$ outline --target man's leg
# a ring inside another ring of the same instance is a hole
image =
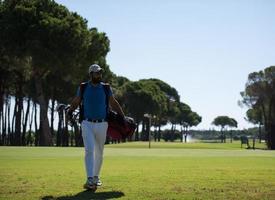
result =
[[[94,172],[94,176],[98,177],[100,173],[101,165],[102,167],[103,154],[104,146],[106,138],[107,128],[108,128],[108,124],[107,122],[103,122],[101,123],[97,123],[95,127],[95,159]]]
[[[92,177],[95,175],[93,174],[94,168],[94,152],[95,134],[92,125],[92,123],[84,120],[81,125],[82,125],[82,133],[83,141],[85,149],[85,165],[87,177]]]

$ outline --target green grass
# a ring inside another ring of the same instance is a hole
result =
[[[227,143],[220,143],[220,141],[203,141],[205,142],[197,141],[189,143],[182,143],[178,141],[179,142],[151,142],[151,147],[154,148],[169,148],[192,149],[227,149],[234,150],[232,149],[240,150],[241,146],[241,145],[240,141],[235,141],[231,144],[228,140]],[[130,142],[128,143],[123,143],[112,145],[108,145],[108,147],[119,148],[148,148],[149,146],[149,142]],[[265,149],[266,147],[265,143],[256,143],[255,146],[256,149]],[[252,141],[253,140],[249,141],[250,146],[252,147]],[[246,148],[246,145],[243,145],[243,148]]]
[[[212,143],[191,143],[187,144],[177,143],[152,143],[152,149],[148,149],[148,143],[134,142],[121,144],[107,145],[105,149],[105,156],[102,171],[103,186],[94,194],[90,192],[85,192],[82,188],[85,178],[83,158],[84,154],[83,148],[31,147],[0,147],[0,199],[11,200],[38,200],[62,200],[119,199],[148,199],[153,200],[176,199],[257,199],[275,199],[275,151],[261,150],[252,150],[240,149],[240,143],[228,143],[224,144]]]

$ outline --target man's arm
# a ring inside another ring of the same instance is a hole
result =
[[[71,103],[70,106],[69,111],[68,109],[68,113],[72,113],[79,105],[81,101],[81,98],[77,96],[75,97],[74,98]]]
[[[112,96],[110,96],[109,99],[110,107],[111,105],[112,109],[114,109],[116,112],[124,117],[125,117],[124,113],[120,105],[116,99]]]

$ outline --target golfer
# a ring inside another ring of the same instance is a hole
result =
[[[85,149],[85,165],[87,177],[86,183],[84,185],[84,189],[93,189],[97,186],[101,186],[102,183],[99,177],[102,164],[103,156],[103,152],[106,136],[108,125],[107,118],[107,114],[109,106],[116,112],[124,117],[123,111],[119,103],[113,96],[111,88],[109,85],[102,82],[102,74],[103,70],[99,65],[94,64],[89,67],[88,73],[89,71],[90,80],[87,82],[81,84],[78,89],[76,97],[72,100],[71,106],[68,112],[69,117],[75,109],[82,103],[83,109],[83,113],[81,117],[83,119],[81,123],[82,133],[83,140]]]

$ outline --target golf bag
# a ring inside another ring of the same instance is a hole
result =
[[[134,118],[127,117],[127,115],[124,119],[122,116],[115,112],[111,110],[108,115],[108,125],[107,136],[115,140],[130,138],[133,134],[134,133],[137,126],[133,119]]]

